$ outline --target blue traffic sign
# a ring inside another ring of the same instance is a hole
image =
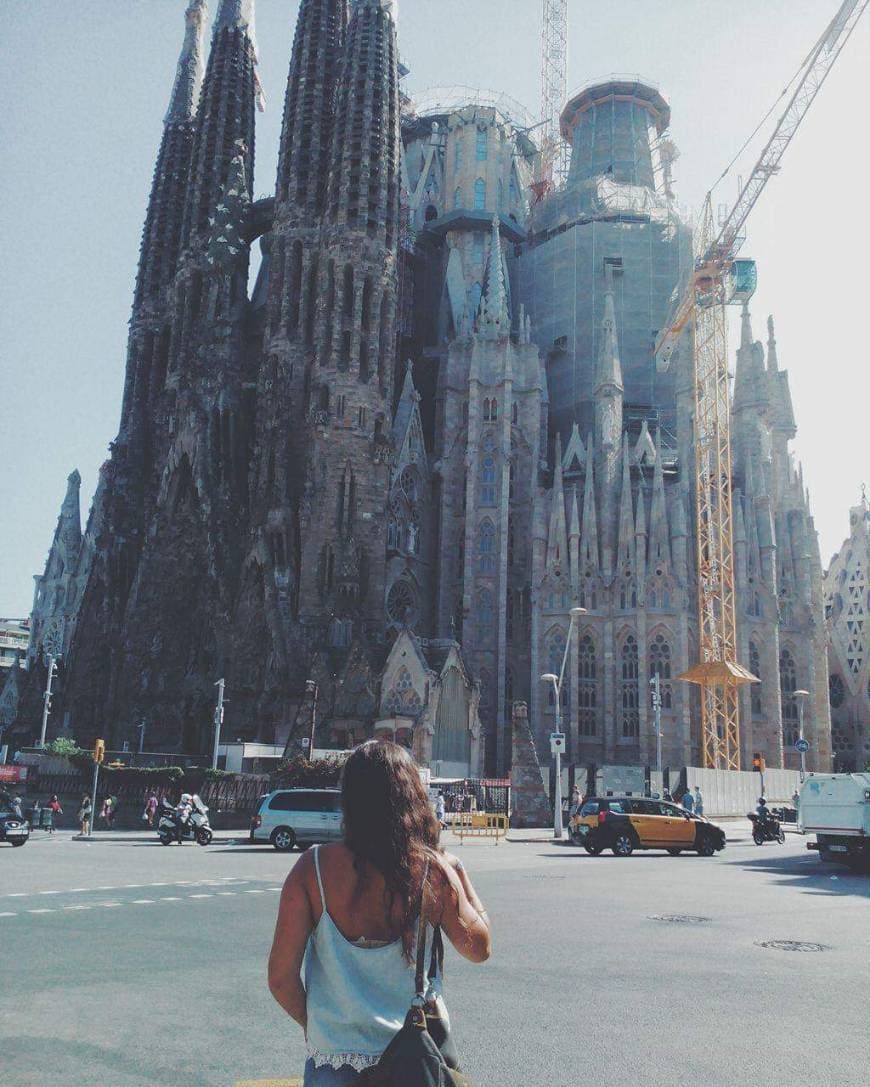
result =
[[[796,751],[800,753],[805,753],[809,751],[810,747],[809,741],[804,738],[799,738],[794,745]]]

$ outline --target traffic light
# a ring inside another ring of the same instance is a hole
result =
[[[765,769],[765,761],[763,756],[759,753],[755,751],[752,762],[753,769],[758,772],[763,772]]]
[[[96,739],[95,742],[93,754],[93,758],[96,763],[100,764],[104,761],[105,753],[105,741],[102,739]]]

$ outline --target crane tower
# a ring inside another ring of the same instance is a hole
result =
[[[559,117],[567,97],[567,54],[568,0],[543,0],[541,85],[541,115],[543,126],[543,136],[541,144],[542,179],[559,182],[567,174],[568,162],[568,148],[560,136]]]

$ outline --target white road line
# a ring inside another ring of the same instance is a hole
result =
[[[264,889],[256,889],[246,888],[243,893],[247,893],[256,894],[264,893]]]
[[[26,912],[33,914],[44,914],[54,912],[56,911],[54,909],[44,908],[39,909],[28,909]]]
[[[69,905],[62,907],[64,910],[73,911],[77,911],[88,910],[92,908],[92,906],[87,904],[76,904],[72,905]]]
[[[283,889],[277,885],[276,887],[271,887],[265,889],[268,891],[279,892]]]
[[[25,897],[29,894],[26,892],[18,892],[16,893],[10,893],[4,897]]]
[[[237,892],[227,891],[216,892],[218,896],[235,896]]]
[[[194,894],[187,896],[188,898],[197,899],[213,897],[213,895],[209,893],[197,893],[199,894]]]
[[[64,892],[56,890],[44,890],[44,891],[37,892],[41,895],[54,895],[59,894]]]
[[[102,903],[98,903],[98,905],[104,908],[110,908],[119,907],[123,904],[120,902],[106,902]]]
[[[0,917],[13,917],[18,915],[14,912],[10,912],[6,911],[7,912],[0,912]]]
[[[138,900],[132,900],[132,904],[153,904],[155,900],[145,899]]]
[[[181,901],[181,897],[171,896],[164,896],[166,897],[161,897],[160,901],[167,901],[174,902]]]
[[[167,882],[155,882],[146,885],[152,887],[162,887],[171,885]]]
[[[122,885],[123,889],[138,889],[142,887],[148,885],[134,884],[129,884],[127,885]]]

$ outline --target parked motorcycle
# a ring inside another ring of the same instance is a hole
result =
[[[782,845],[786,839],[778,819],[769,814],[763,821],[756,812],[749,812],[747,815],[753,826],[752,834],[755,844],[761,845],[768,841],[775,841]]]
[[[213,836],[208,817],[208,809],[197,794],[193,794],[190,799],[190,809],[186,817],[167,801],[163,800],[157,831],[161,844],[169,845],[176,840],[181,845],[184,840],[194,840],[200,845],[205,846],[211,843]]]

